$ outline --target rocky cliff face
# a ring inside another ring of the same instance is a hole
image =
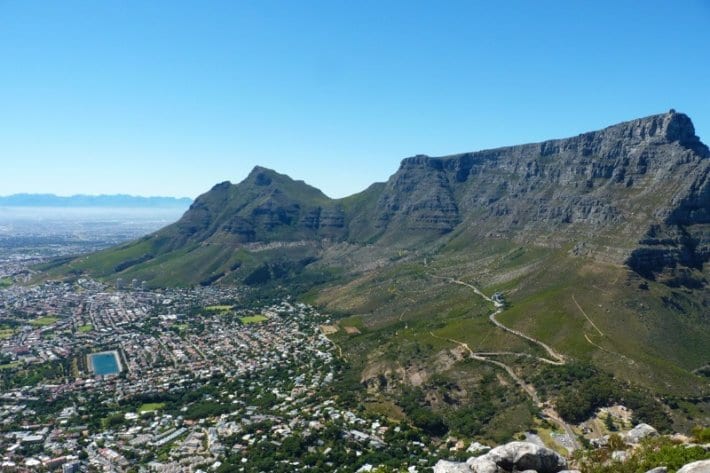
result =
[[[444,233],[458,230],[476,237],[508,237],[524,242],[564,247],[571,245],[578,252],[586,252],[617,262],[627,261],[632,268],[647,276],[677,265],[699,268],[708,261],[710,206],[710,152],[695,134],[692,123],[686,115],[672,112],[627,122],[572,138],[437,158],[418,156],[404,160],[379,197],[377,218],[381,226],[392,232],[432,230]]]
[[[198,198],[182,219],[161,234],[172,249],[189,242],[241,244],[307,240],[413,246],[453,237],[469,238],[473,245],[479,238],[506,238],[520,242],[568,249],[572,252],[626,264],[647,278],[670,269],[682,278],[685,271],[701,270],[710,257],[710,151],[697,137],[690,118],[672,111],[569,138],[436,158],[421,155],[403,160],[397,172],[384,184],[373,186],[362,194],[339,200],[330,199],[315,188],[258,166],[241,184],[222,183]]]
[[[706,159],[695,170],[692,175],[687,176],[687,184],[683,192],[676,196],[675,202],[663,212],[665,214],[660,222],[651,224],[635,250],[631,254],[627,262],[634,270],[647,277],[653,277],[658,273],[668,269],[674,270],[674,283],[687,284],[691,282],[686,268],[702,271],[704,264],[710,261],[710,160]]]

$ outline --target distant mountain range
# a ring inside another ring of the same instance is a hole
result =
[[[120,207],[146,208],[187,207],[192,203],[192,199],[156,196],[146,197],[120,194],[114,195],[85,195],[59,196],[52,194],[35,194],[21,193],[7,196],[0,196],[0,206],[23,207]]]

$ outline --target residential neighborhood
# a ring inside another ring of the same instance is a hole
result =
[[[0,462],[3,471],[156,471],[356,471],[366,471],[387,459],[412,471],[432,465],[436,459],[410,428],[349,405],[337,384],[341,370],[335,348],[320,328],[331,323],[330,317],[289,298],[263,307],[241,302],[247,289],[206,287],[161,290],[123,289],[83,277],[73,282],[42,282],[31,285],[14,284],[0,290],[0,383]],[[99,375],[91,357],[99,354],[116,358],[111,374]],[[1,268],[5,275],[27,271],[14,261]],[[386,452],[396,447],[397,456]]]

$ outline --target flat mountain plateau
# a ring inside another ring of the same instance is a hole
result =
[[[55,261],[43,268],[49,277],[74,277],[85,274],[111,281],[119,278],[145,280],[149,286],[247,284],[262,296],[277,292],[297,294],[336,316],[326,330],[350,366],[349,391],[364,406],[396,418],[406,417],[431,434],[450,432],[503,440],[526,428],[583,423],[599,407],[620,403],[632,408],[636,417],[662,429],[688,430],[693,424],[710,424],[710,268],[710,152],[697,136],[690,118],[673,110],[569,138],[435,158],[421,155],[405,159],[390,179],[344,199],[331,199],[312,186],[258,166],[240,184],[220,183],[198,198],[178,222],[134,242],[86,256]]]

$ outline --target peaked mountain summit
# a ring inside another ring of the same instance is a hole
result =
[[[504,239],[522,244],[565,249],[573,254],[626,265],[649,279],[665,272],[683,280],[694,280],[710,257],[710,151],[697,137],[691,120],[685,114],[671,112],[630,121],[575,137],[435,158],[423,155],[404,159],[396,173],[385,183],[376,183],[361,193],[341,199],[331,199],[306,183],[258,166],[238,185],[222,182],[198,198],[178,222],[134,244],[120,249],[115,256],[126,253],[126,261],[98,272],[102,277],[124,272],[150,278],[151,262],[159,257],[162,262],[194,246],[219,246],[224,264],[211,260],[208,267],[176,273],[174,283],[193,283],[214,277],[221,280],[237,262],[229,254],[266,247],[309,247],[310,264],[332,252],[356,253],[366,245],[395,249],[420,249],[454,240],[465,241],[474,246],[479,239]],[[104,258],[106,253],[88,259],[81,267],[92,270],[92,260]],[[130,254],[133,246],[141,254]]]
[[[592,386],[608,386],[610,373],[617,382],[643,386],[646,400],[662,396],[673,400],[665,408],[637,402],[641,411],[662,416],[687,402],[710,409],[707,375],[710,356],[710,273],[710,149],[699,140],[687,115],[671,111],[568,138],[441,157],[417,156],[406,158],[390,178],[346,199],[330,199],[315,187],[258,166],[238,185],[224,181],[196,199],[179,221],[137,241],[86,256],[52,262],[46,269],[49,277],[87,274],[105,279],[144,280],[148,286],[211,284],[247,284],[260,296],[275,291],[300,294],[339,319],[329,332],[352,364],[353,378],[374,394],[402,398],[401,385],[417,390],[435,410],[466,403],[496,383],[493,368],[464,362],[465,348],[505,361],[526,382],[535,379],[535,386],[568,386],[557,394],[546,393],[569,419],[580,420],[608,401],[617,388],[602,392]],[[535,362],[547,353],[557,353],[554,364],[571,361],[558,371]],[[521,412],[528,409],[514,386],[515,395]],[[580,392],[596,393],[599,397],[578,398]],[[498,310],[490,313],[494,294]],[[676,422],[688,422],[682,412]]]

